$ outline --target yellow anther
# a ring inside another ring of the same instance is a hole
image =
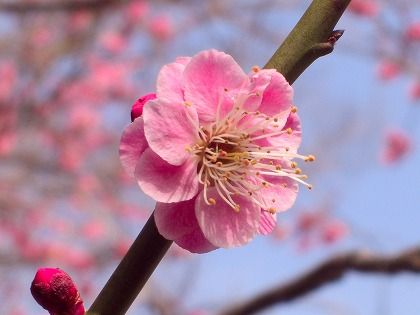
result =
[[[276,165],[276,170],[280,171],[282,168],[280,165]]]
[[[297,107],[296,106],[292,106],[291,111],[292,113],[296,113],[297,111]]]
[[[299,168],[296,168],[295,170],[295,174],[300,175],[302,172],[303,171]]]
[[[278,211],[274,208],[272,207],[268,209],[268,213],[269,212],[272,214],[274,214]]]
[[[192,106],[192,102],[188,101],[185,101],[184,104],[185,106],[190,107]]]
[[[291,168],[296,168],[297,167],[297,163],[293,161],[292,163],[291,161],[291,165],[290,163]]]
[[[293,131],[292,128],[291,129],[290,127],[286,129],[287,133],[290,135],[291,135]]]
[[[209,198],[208,201],[210,205],[216,205],[216,200],[213,198]]]
[[[254,73],[258,73],[260,71],[260,67],[256,65],[251,68]]]
[[[234,210],[235,212],[239,212],[240,210],[240,205],[236,204],[235,203]]]
[[[316,160],[314,159],[316,159],[314,155],[309,155],[303,160],[306,162],[312,162]]]

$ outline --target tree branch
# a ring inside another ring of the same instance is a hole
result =
[[[291,84],[297,79],[310,64],[318,58],[332,52],[336,41],[341,37],[344,31],[335,31],[333,30],[351,0],[314,0],[310,6],[294,28],[279,48],[265,66],[265,68],[273,68],[283,74]]]
[[[285,284],[262,293],[246,302],[221,312],[220,315],[247,315],[252,314],[277,304],[288,302],[301,297],[327,284],[340,279],[349,271],[355,271],[363,273],[374,273],[393,274],[401,272],[420,272],[420,247],[391,256],[374,255],[367,252],[359,251],[351,252],[330,258],[304,274],[292,280]]]
[[[73,1],[69,0],[70,1],[61,1],[35,2],[30,3],[20,2],[0,2],[0,11],[12,13],[19,13],[42,12],[63,11],[67,11],[90,10],[99,9],[114,5],[121,4],[130,0],[77,0]]]

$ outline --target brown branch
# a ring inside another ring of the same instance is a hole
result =
[[[41,12],[64,11],[92,10],[105,8],[114,5],[122,4],[130,0],[77,0],[75,1],[67,0],[65,1],[59,1],[37,2],[39,3],[33,2],[28,3],[12,1],[8,2],[0,2],[0,11],[12,13],[20,13]]]
[[[391,256],[374,255],[363,251],[355,251],[333,257],[320,264],[302,275],[280,286],[264,292],[244,303],[221,312],[220,315],[246,315],[253,314],[276,304],[285,303],[304,296],[309,293],[327,284],[340,279],[349,271],[355,271],[363,273],[371,273],[394,274],[402,272],[420,272],[420,247]]]

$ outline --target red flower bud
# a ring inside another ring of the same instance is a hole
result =
[[[142,115],[143,108],[145,104],[146,103],[150,100],[156,99],[156,94],[154,93],[150,93],[140,98],[133,104],[131,112],[131,121],[133,122],[134,120]]]
[[[35,300],[52,315],[85,315],[85,310],[80,295],[74,283],[68,274],[58,268],[40,268],[37,272],[31,286],[31,292]]]

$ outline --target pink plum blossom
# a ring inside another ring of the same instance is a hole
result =
[[[40,268],[37,272],[31,286],[31,292],[35,300],[45,309],[49,311],[50,315],[83,315],[85,312],[82,299],[81,301],[79,292],[69,275],[60,269],[58,268]]]
[[[164,15],[159,15],[161,16],[154,17],[150,22],[149,26],[149,30],[152,36],[157,39],[160,40],[166,40],[172,35],[173,31],[173,27],[171,19],[168,16]]]
[[[377,1],[375,0],[351,0],[351,1],[348,8],[350,12],[361,16],[372,17],[376,16],[378,13],[379,9],[379,5]]]
[[[301,137],[300,121],[292,102],[293,90],[284,77],[273,69],[260,69],[256,66],[247,76],[230,55],[214,50],[206,50],[192,57],[183,57],[163,67],[158,75],[156,98],[145,102],[142,114],[126,127],[121,138],[120,155],[123,166],[136,180],[142,190],[158,202],[154,214],[158,229],[164,237],[193,252],[205,252],[221,247],[228,248],[246,244],[258,234],[266,235],[275,229],[276,213],[284,211],[292,206],[296,198],[299,182],[310,188],[293,158],[298,158],[307,161],[314,161],[314,156],[304,156],[297,153]]]
[[[126,48],[127,44],[127,40],[121,33],[114,31],[107,31],[101,35],[100,39],[99,39],[101,46],[110,52],[116,54],[120,53]]]
[[[394,129],[388,131],[385,136],[384,147],[381,153],[381,159],[383,163],[387,164],[391,164],[396,162],[400,160],[407,155],[411,148],[411,140],[409,136],[403,131],[398,129]]]
[[[324,242],[325,243],[330,244],[335,242],[341,239],[347,234],[348,234],[348,229],[347,225],[343,222],[338,220],[331,220],[333,221],[327,223],[323,228],[321,237]]]
[[[126,14],[129,22],[135,24],[133,23],[137,23],[144,17],[145,17],[149,10],[149,4],[145,1],[142,0],[138,1],[133,1],[128,4],[126,10]]]
[[[401,71],[399,64],[391,60],[386,59],[381,61],[378,65],[377,69],[377,73],[378,77],[382,80],[390,80],[396,77]]]
[[[417,82],[412,83],[409,89],[409,96],[412,101],[419,101],[420,99],[420,81],[415,81]]]
[[[409,25],[406,30],[405,33],[406,38],[410,41],[420,41],[420,20],[419,22],[415,22]]]

